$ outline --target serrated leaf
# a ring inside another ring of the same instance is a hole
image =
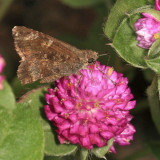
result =
[[[67,5],[71,6],[72,7],[78,8],[79,7],[86,7],[95,5],[104,1],[105,0],[60,0]]]
[[[155,76],[152,82],[152,83],[147,89],[148,100],[149,102],[151,114],[153,121],[159,133],[160,133],[160,105],[159,96],[160,90],[158,94],[158,88],[160,81],[160,77]]]
[[[9,111],[4,107],[0,107],[0,159],[3,160],[42,160],[43,158],[44,138],[43,131],[41,125],[37,119],[34,116],[31,109],[28,105],[19,103],[15,109],[11,112]]]
[[[113,143],[113,138],[109,140],[107,145],[99,148],[93,148],[91,151],[93,154],[100,158],[102,158],[107,159],[105,157],[105,153],[106,155]]]
[[[60,144],[59,139],[58,141],[57,136],[55,136],[56,134],[55,133],[57,132],[53,131],[54,132],[50,131],[46,131],[45,134],[45,154],[55,156],[64,156],[69,155],[73,153],[77,150],[77,146],[76,145],[68,144]]]
[[[11,88],[7,81],[4,80],[3,83],[3,88],[4,89],[0,90],[0,105],[1,105],[10,110],[14,108],[15,108],[15,98]]]
[[[104,33],[108,36],[109,39],[113,39],[116,32],[120,24],[127,15],[126,14],[131,12],[137,8],[139,8],[146,5],[153,5],[154,3],[154,1],[153,0],[149,1],[151,0],[136,0],[138,1],[132,0],[117,0],[117,1],[111,11],[107,21],[104,29]]]
[[[129,63],[134,66],[140,68],[146,68],[147,66],[145,62],[144,58],[147,54],[147,50],[141,48],[137,46],[138,41],[136,40],[136,36],[134,32],[128,23],[128,21],[129,20],[125,19],[124,20],[121,24],[113,40],[113,47],[122,58]]]

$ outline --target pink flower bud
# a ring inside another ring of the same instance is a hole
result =
[[[0,74],[2,72],[5,65],[5,62],[2,56],[0,54]]]
[[[0,56],[0,74],[1,74],[4,68],[5,64],[5,62],[1,55]],[[4,89],[3,88],[3,86],[2,81],[6,78],[4,76],[0,75],[0,90]]]
[[[138,46],[142,48],[149,49],[155,40],[159,38],[160,36],[160,21],[159,21],[156,19],[151,15],[147,13],[143,13],[144,18],[139,19],[134,25],[135,29],[136,29],[137,39],[139,43],[138,42]]]
[[[70,75],[67,79],[64,77],[56,81],[55,89],[48,89],[49,93],[46,96],[46,100],[48,104],[44,106],[45,112],[48,119],[57,127],[57,131],[59,140],[61,144],[68,142],[75,144],[79,144],[83,147],[88,149],[92,149],[94,145],[101,147],[107,145],[108,140],[112,138],[114,139],[114,143],[118,143],[120,145],[128,145],[133,138],[133,134],[135,133],[135,129],[130,123],[132,117],[129,112],[129,110],[134,108],[136,101],[130,99],[134,99],[128,86],[128,82],[127,78],[124,78],[122,74],[118,73],[108,66],[102,65],[98,62],[95,64],[88,66],[88,69],[81,69],[82,76],[78,75]],[[109,149],[113,152],[115,152],[114,145]]]
[[[3,88],[3,84],[2,83],[5,78],[4,76],[0,75],[0,90],[4,89]]]
[[[160,11],[160,0],[155,0],[155,9]]]

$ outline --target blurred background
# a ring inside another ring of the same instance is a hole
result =
[[[134,117],[132,121],[137,131],[134,136],[134,141],[132,141],[130,146],[116,146],[117,154],[109,154],[108,160],[155,160],[160,159],[160,145],[157,140],[160,140],[160,138],[151,117],[146,94],[146,89],[150,84],[153,77],[153,74],[151,70],[145,70],[137,69],[124,62],[111,47],[110,44],[111,43],[103,33],[103,27],[110,10],[114,4],[116,0],[44,0],[0,0],[0,54],[2,54],[7,64],[4,71],[4,74],[9,82],[11,84],[16,95],[17,99],[27,91],[30,89],[29,86],[25,87],[18,85],[19,82],[16,76],[16,73],[20,58],[15,50],[12,34],[12,28],[17,25],[20,26],[25,26],[37,30],[71,44],[80,49],[91,49],[98,52],[100,54],[108,54],[97,59],[103,64],[111,66],[118,72],[123,73],[129,80],[129,85],[137,102],[135,109],[131,112]]]

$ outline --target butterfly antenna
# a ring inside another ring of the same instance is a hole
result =
[[[108,64],[110,60],[110,56],[109,53],[105,53],[100,55],[99,56],[99,57],[107,55],[108,56],[107,59],[107,64]]]
[[[99,57],[104,56],[109,54],[107,53],[98,55]]]

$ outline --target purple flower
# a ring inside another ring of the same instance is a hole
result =
[[[145,17],[140,19],[134,24],[135,30],[136,28],[137,39],[139,43],[138,42],[138,46],[142,48],[149,49],[155,40],[159,38],[160,36],[160,21],[159,21],[156,19],[151,15],[147,13],[143,13],[141,14]]]
[[[1,75],[2,72],[4,68],[5,64],[5,62],[2,56],[0,54],[0,90],[3,89],[2,81],[3,81],[5,77]]]
[[[155,9],[160,11],[160,0],[155,0]]]
[[[133,138],[133,134],[135,133],[135,128],[129,123],[133,117],[130,115],[129,110],[134,108],[136,102],[135,100],[131,101],[133,98],[131,91],[128,87],[128,82],[127,78],[124,78],[122,73],[118,73],[108,66],[102,65],[98,62],[95,64],[88,66],[88,69],[83,69],[80,71],[83,75],[73,75],[67,78],[64,77],[56,81],[55,88],[53,89],[48,89],[49,93],[46,96],[46,100],[48,104],[44,106],[45,112],[47,117],[57,128],[58,137],[61,144],[65,143],[70,142],[74,144],[79,144],[83,147],[88,149],[92,149],[94,145],[101,147],[107,145],[108,140],[112,138],[114,139],[114,143],[118,143],[120,145],[128,145]],[[114,146],[110,147],[110,151],[115,152]]]
[[[3,70],[5,65],[5,62],[2,56],[0,54],[0,74]]]

